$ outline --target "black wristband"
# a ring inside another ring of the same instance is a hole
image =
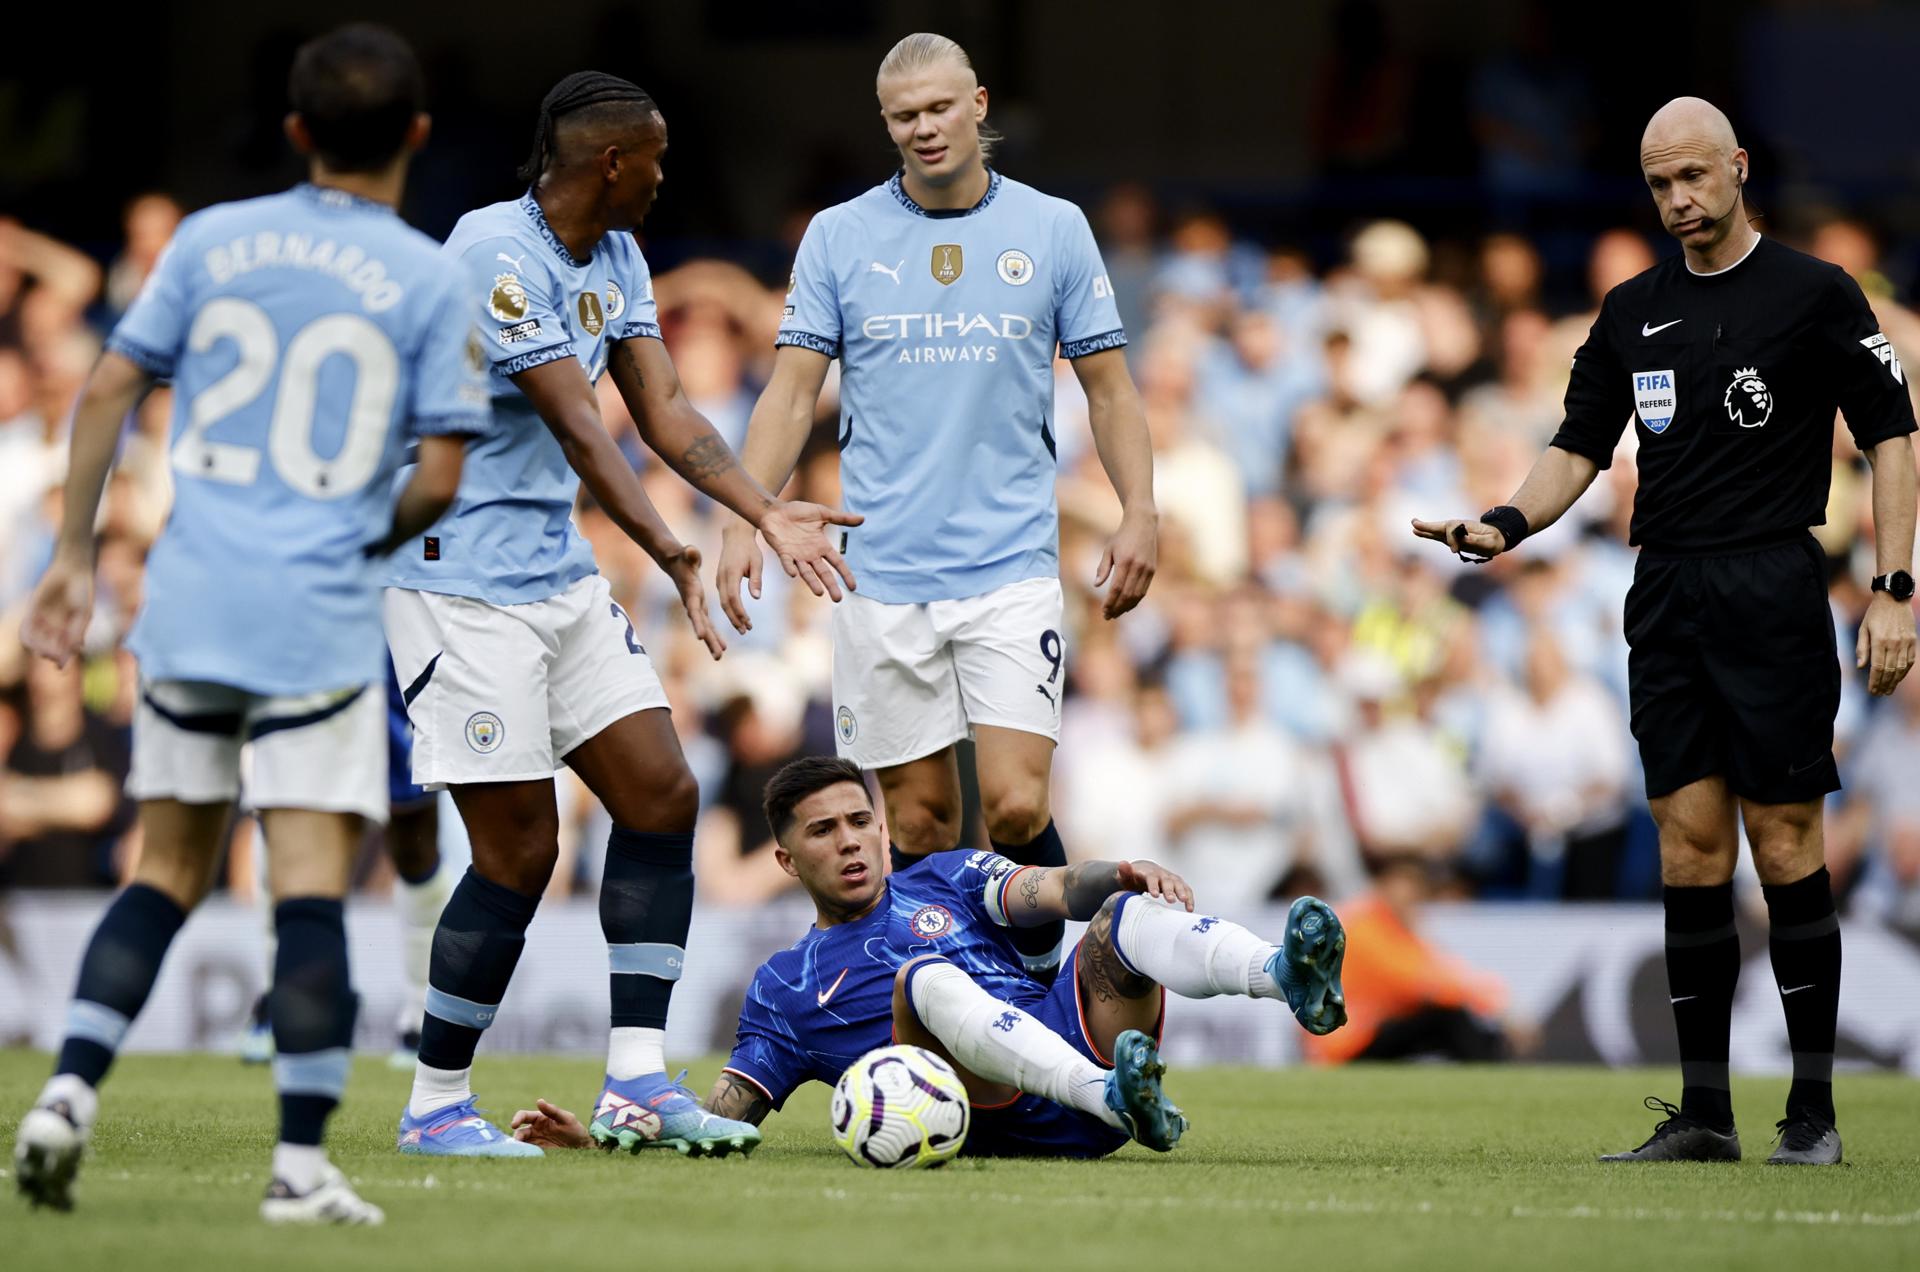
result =
[[[1512,551],[1531,533],[1526,517],[1514,506],[1502,505],[1487,510],[1480,518],[1481,522],[1500,531],[1505,541],[1503,551]]]

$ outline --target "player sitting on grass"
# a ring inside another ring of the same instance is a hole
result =
[[[964,1152],[988,1155],[1105,1156],[1131,1139],[1162,1152],[1174,1147],[1188,1123],[1161,1092],[1158,1050],[1166,989],[1193,999],[1228,994],[1284,1000],[1308,1031],[1325,1035],[1347,1020],[1338,978],[1346,939],[1332,908],[1312,897],[1294,903],[1283,944],[1273,945],[1235,923],[1192,912],[1192,892],[1180,878],[1151,862],[1084,862],[1062,868],[1022,866],[991,852],[933,854],[888,878],[882,831],[857,765],[844,760],[810,756],[786,765],[768,784],[764,800],[780,866],[798,879],[816,904],[817,922],[799,942],[759,967],[742,1009],[735,1049],[705,1103],[716,1114],[757,1124],[808,1079],[832,1084],[857,1057],[895,1041],[923,1046],[953,1061],[968,1089],[975,1115]],[[570,1113],[544,1101],[512,1119],[516,1138],[549,1147],[615,1146],[622,1136],[643,1134],[648,1111],[638,1106],[588,1130]],[[1072,918],[1090,924],[1050,989],[1025,971],[1011,931]]]

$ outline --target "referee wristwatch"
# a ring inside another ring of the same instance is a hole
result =
[[[1874,577],[1871,582],[1871,591],[1876,592],[1886,591],[1894,600],[1903,603],[1909,602],[1915,594],[1915,581],[1912,575],[1904,570],[1897,570],[1886,574]]]

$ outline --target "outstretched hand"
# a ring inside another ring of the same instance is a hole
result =
[[[841,583],[849,592],[857,589],[854,576],[835,546],[829,526],[858,527],[864,520],[863,516],[807,502],[791,501],[778,503],[763,515],[759,528],[760,536],[779,559],[787,574],[804,582],[816,596],[827,596],[836,602],[842,599]]]
[[[1117,878],[1121,890],[1145,894],[1169,903],[1182,905],[1190,913],[1194,908],[1194,900],[1191,888],[1179,875],[1149,860],[1118,862]]]
[[[537,1099],[537,1110],[519,1110],[513,1116],[509,1125],[514,1139],[544,1148],[579,1149],[592,1147],[591,1135],[574,1114],[544,1099]]]
[[[1411,523],[1415,536],[1444,543],[1456,556],[1473,563],[1485,563],[1505,550],[1507,546],[1504,534],[1496,528],[1478,520],[1426,521],[1415,518]]]
[[[678,555],[665,562],[663,566],[676,587],[695,634],[707,647],[713,659],[719,660],[727,650],[726,642],[712,622],[704,587],[698,574],[702,558],[697,548],[685,545]]]

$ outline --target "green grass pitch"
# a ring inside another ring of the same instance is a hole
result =
[[[1075,1269],[1504,1268],[1864,1269],[1920,1266],[1920,1083],[1893,1076],[1844,1076],[1837,1091],[1849,1164],[1836,1170],[1764,1167],[1785,1081],[1736,1082],[1747,1160],[1734,1166],[1598,1166],[1594,1155],[1638,1143],[1655,1120],[1637,1106],[1644,1093],[1675,1094],[1673,1074],[1561,1068],[1361,1068],[1342,1071],[1175,1070],[1167,1084],[1195,1124],[1178,1151],[1164,1158],[1133,1147],[1101,1163],[959,1161],[937,1172],[890,1174],[853,1169],[825,1135],[827,1089],[813,1085],[767,1122],[767,1140],[749,1161],[552,1153],[545,1161],[473,1162],[399,1157],[392,1127],[408,1081],[376,1060],[361,1061],[333,1133],[333,1156],[389,1217],[381,1230],[270,1230],[255,1217],[272,1135],[270,1075],[227,1057],[129,1057],[112,1077],[73,1214],[29,1213],[9,1180],[0,1201],[0,1264],[9,1269],[193,1269],[197,1272],[316,1269],[749,1268]],[[592,1061],[482,1057],[477,1072],[483,1103],[502,1118],[542,1094],[580,1112],[596,1094],[599,1071]],[[0,1051],[0,1133],[10,1147],[15,1123],[46,1073],[42,1054]],[[694,1087],[704,1091],[718,1061],[696,1065]]]

